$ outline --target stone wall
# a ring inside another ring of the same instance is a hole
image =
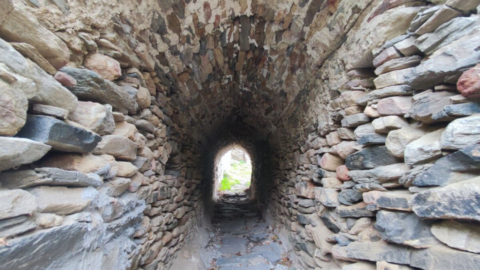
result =
[[[212,190],[215,155],[225,146],[238,143],[251,154],[254,172],[252,183],[255,211],[268,209],[277,228],[285,234],[284,245],[295,247],[295,261],[305,269],[479,269],[478,245],[479,149],[479,33],[478,0],[239,0],[140,0],[136,1],[0,0],[0,259],[0,269],[167,269],[181,248],[213,210]]]
[[[276,156],[275,190],[270,210],[283,224],[300,264],[307,269],[477,269],[480,260],[478,246],[478,192],[480,165],[478,158],[479,127],[478,78],[478,28],[480,17],[475,15],[478,1],[450,1],[436,5],[392,6],[395,1],[384,1],[382,5],[374,8],[353,26],[356,32],[348,36],[343,44],[324,64],[320,69],[316,92],[303,100],[309,107],[297,113],[291,119],[310,119],[297,125],[302,131],[299,147],[286,141]],[[404,18],[407,13],[409,18],[403,23],[393,23],[400,15]]]

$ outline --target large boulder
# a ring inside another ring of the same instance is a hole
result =
[[[1,171],[16,167],[24,164],[28,164],[36,161],[43,157],[52,147],[43,143],[27,139],[22,138],[0,137],[0,145],[3,145],[0,148],[0,171]]]
[[[80,127],[74,126],[52,117],[36,115],[29,115],[27,118],[27,122],[17,135],[18,137],[27,138],[50,145],[55,150],[67,152],[73,152],[84,153],[91,152],[97,145],[101,138],[101,137]]]
[[[463,181],[439,188],[432,189],[415,194],[411,201],[413,211],[421,218],[460,219],[476,220],[480,222],[480,208],[477,207],[480,202],[480,176],[472,179]]]
[[[135,100],[131,98],[128,92],[121,87],[103,78],[95,72],[85,69],[63,67],[61,71],[71,76],[77,81],[77,85],[68,87],[79,99],[86,101],[93,101],[111,105],[114,108],[123,113],[127,113],[135,114],[138,109],[138,105]]]

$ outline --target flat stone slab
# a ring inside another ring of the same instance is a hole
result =
[[[222,241],[223,245],[220,251],[224,254],[235,254],[239,252],[246,252],[247,239],[245,238],[236,238],[229,237],[225,238],[222,238]]]
[[[0,145],[3,145],[0,148],[0,171],[6,170],[12,168],[25,164],[28,164],[36,161],[43,157],[51,148],[51,146],[42,143],[27,139],[22,138],[0,137]]]
[[[32,115],[28,115],[26,124],[25,125],[16,136],[18,137],[25,138],[50,145],[53,150],[68,152],[73,152],[84,153],[91,152],[97,145],[100,141],[101,137],[93,133],[79,127],[71,125],[65,122],[49,116]]]

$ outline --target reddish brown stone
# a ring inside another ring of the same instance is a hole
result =
[[[480,98],[480,64],[477,65],[464,73],[463,73],[457,83],[457,88],[460,93],[464,96],[468,98]]]
[[[340,165],[342,166],[337,167],[336,171],[336,175],[339,180],[343,181],[347,181],[351,179],[349,175],[348,176],[349,169],[344,165]]]

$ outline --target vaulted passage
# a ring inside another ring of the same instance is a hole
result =
[[[298,269],[361,270],[424,269],[435,270],[480,269],[480,30],[480,0],[140,0],[134,1],[0,0],[0,270],[157,270]]]

